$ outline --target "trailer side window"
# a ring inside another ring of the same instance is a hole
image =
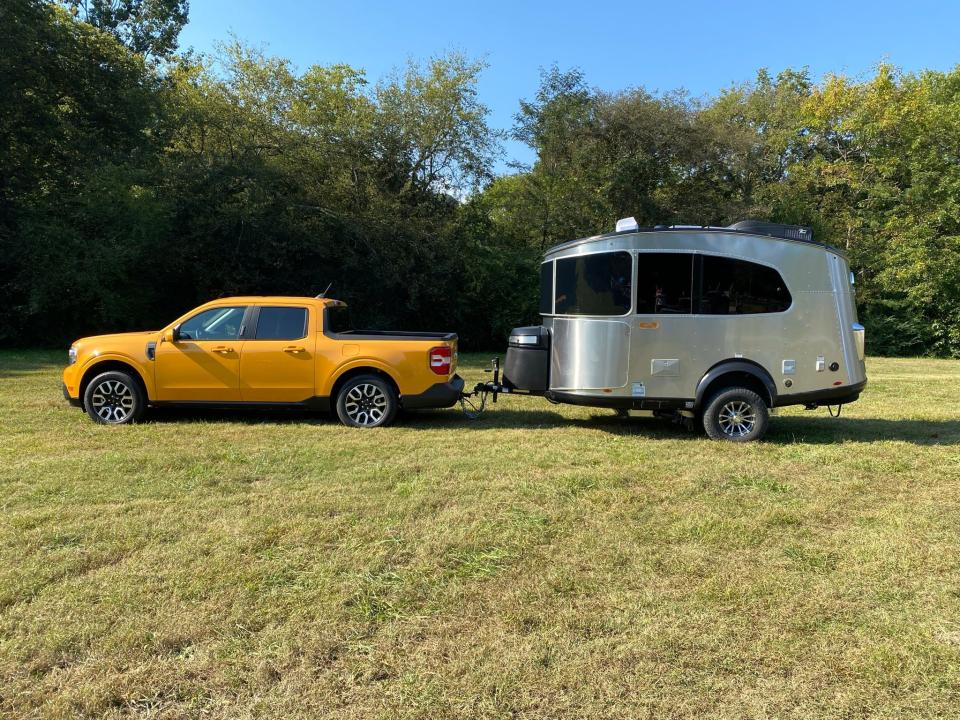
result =
[[[556,261],[556,283],[554,294],[556,314],[579,315],[623,315],[629,312],[631,305],[632,258],[629,252],[618,251],[560,259]]]
[[[553,310],[553,262],[546,262],[541,264],[540,273],[540,289],[539,312],[541,315],[552,314]]]
[[[703,257],[698,309],[701,314],[724,315],[769,313],[786,311],[793,301],[783,279],[775,269],[754,263],[730,258],[707,255]]]
[[[642,252],[638,254],[637,271],[637,314],[687,314],[691,313],[693,255],[688,253],[650,253]]]

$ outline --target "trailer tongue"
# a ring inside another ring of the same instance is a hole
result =
[[[492,380],[485,383],[477,383],[471,392],[462,392],[460,399],[461,409],[469,419],[476,419],[486,410],[486,401],[489,396],[495,404],[499,393],[509,393],[510,389],[500,383],[500,361],[498,356],[491,360],[491,368],[484,371],[492,374]]]

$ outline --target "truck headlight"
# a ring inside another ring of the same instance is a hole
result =
[[[71,365],[76,363],[77,359],[77,351],[76,347],[72,346],[68,349],[68,364]]]

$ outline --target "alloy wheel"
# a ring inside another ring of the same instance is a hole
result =
[[[125,422],[134,411],[136,399],[132,390],[126,383],[119,380],[103,380],[94,390],[91,399],[94,412],[106,423],[117,424]]]
[[[718,415],[718,423],[723,433],[730,437],[736,438],[748,435],[753,431],[756,423],[756,412],[750,403],[740,400],[731,400],[722,406]]]
[[[376,425],[382,421],[387,411],[388,400],[382,389],[371,383],[362,383],[350,389],[346,396],[344,407],[346,413],[353,422],[362,426],[371,426]]]

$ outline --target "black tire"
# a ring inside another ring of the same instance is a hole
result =
[[[765,402],[755,391],[741,387],[729,387],[720,391],[709,400],[703,414],[702,420],[705,431],[710,438],[735,442],[748,442],[761,439],[765,434],[769,425],[769,412]]]
[[[138,422],[144,415],[147,404],[146,395],[138,379],[125,372],[119,371],[108,371],[96,376],[88,383],[83,396],[83,406],[89,416],[97,423],[116,425]]]
[[[336,407],[337,414],[342,423],[351,427],[370,428],[386,426],[395,419],[399,405],[397,394],[390,383],[375,375],[361,375],[350,379],[344,383],[337,394]]]

